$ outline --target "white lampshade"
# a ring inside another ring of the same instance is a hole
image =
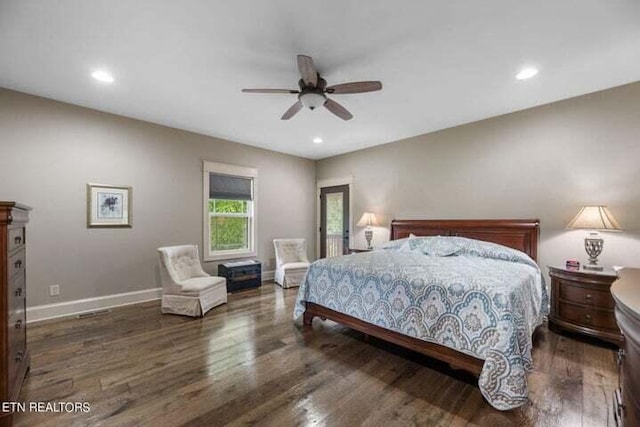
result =
[[[308,108],[312,110],[323,105],[326,101],[326,96],[317,93],[309,92],[307,93],[301,94],[299,98],[303,105]]]
[[[380,225],[376,218],[374,213],[369,212],[365,212],[356,225],[359,227],[363,227],[378,226]]]
[[[607,207],[600,205],[596,205],[592,206],[583,206],[579,212],[570,222],[567,226],[567,228],[576,229],[587,229],[607,231],[618,231],[622,230],[619,224]]]

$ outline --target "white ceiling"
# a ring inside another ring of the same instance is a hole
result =
[[[0,86],[122,115],[314,159],[326,157],[640,80],[640,3],[636,0],[553,0],[530,1],[496,0],[473,1],[303,0],[166,1],[150,0],[98,0],[16,1],[0,0]],[[325,110],[303,110],[289,122],[278,119],[296,99],[294,95],[241,94],[241,88],[296,88],[298,77],[295,56],[300,53],[311,55],[329,85],[354,80],[382,80],[382,92],[332,96],[355,115],[346,123]],[[110,86],[94,81],[89,74],[98,67],[110,70],[117,80]],[[526,64],[540,68],[539,76],[527,81],[516,81],[513,76]],[[313,137],[322,136],[324,144],[312,144]]]

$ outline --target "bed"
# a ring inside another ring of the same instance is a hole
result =
[[[387,247],[379,250],[319,260],[312,264],[299,290],[294,317],[302,316],[304,326],[310,327],[314,317],[332,320],[354,329],[446,362],[454,368],[468,371],[478,376],[478,385],[485,399],[496,409],[507,410],[523,405],[528,399],[527,374],[532,368],[532,334],[548,311],[548,298],[540,269],[536,264],[539,220],[519,220],[394,220],[391,224],[391,239]]]

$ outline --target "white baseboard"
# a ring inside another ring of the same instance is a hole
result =
[[[27,308],[27,323],[31,323],[41,321],[62,317],[73,316],[105,309],[160,299],[162,296],[162,288],[155,288],[145,290],[111,295],[65,302],[36,306]],[[262,281],[267,281],[274,280],[275,271],[262,271]]]
[[[269,271],[262,271],[262,281],[269,281],[274,280],[275,276],[275,270],[271,270]]]
[[[56,318],[76,315],[121,306],[160,299],[162,294],[162,288],[154,288],[145,290],[111,295],[65,302],[36,306],[27,308],[27,323],[31,323]]]

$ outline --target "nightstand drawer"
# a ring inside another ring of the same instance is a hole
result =
[[[618,327],[615,320],[614,313],[609,311],[593,309],[594,308],[580,306],[568,303],[562,302],[559,305],[559,316],[564,320],[575,323],[588,328],[592,327],[605,329],[613,331],[618,331]]]
[[[559,291],[559,295],[562,300],[578,303],[601,308],[614,309],[614,301],[609,292],[586,288],[578,285],[574,282],[563,280],[558,280],[560,286]]]

